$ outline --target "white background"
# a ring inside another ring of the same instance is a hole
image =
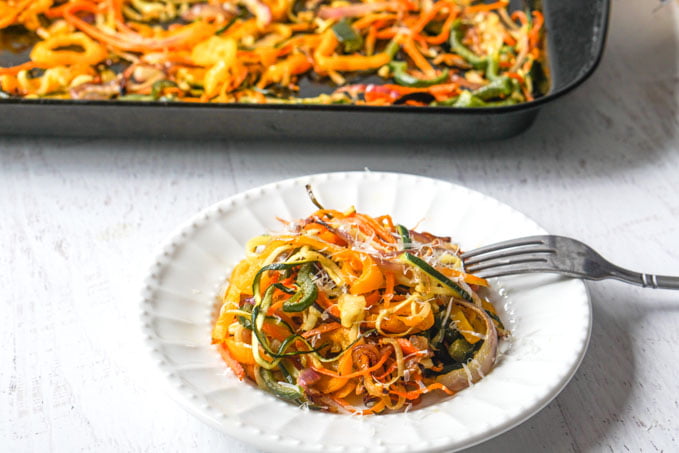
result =
[[[614,0],[606,56],[595,75],[574,93],[543,109],[534,126],[520,137],[500,142],[463,145],[369,145],[338,143],[305,143],[183,142],[14,138],[0,138],[0,451],[118,452],[167,451],[251,452],[255,451],[202,424],[177,406],[147,377],[138,355],[137,307],[140,282],[161,240],[192,213],[236,192],[280,179],[325,171],[365,169],[414,173],[458,183],[488,194],[524,212],[551,232],[581,238],[617,264],[641,271],[679,275],[679,93],[679,31],[677,2],[652,0]],[[614,282],[589,283],[595,315],[590,349],[573,381],[548,407],[519,427],[469,451],[475,452],[574,451],[675,451],[679,429],[679,364],[676,351],[679,340],[679,292],[643,289]]]

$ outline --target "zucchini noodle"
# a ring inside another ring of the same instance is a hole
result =
[[[0,49],[14,50],[31,41],[27,62],[0,68],[0,97],[217,103],[398,105],[464,107],[496,107],[531,101],[548,91],[544,38],[544,19],[540,10],[508,11],[509,0],[487,3],[473,0],[229,0],[0,0]]]
[[[249,379],[276,396],[302,406],[335,412],[367,415],[408,409],[421,403],[424,394],[435,391],[451,396],[489,373],[495,361],[498,339],[507,333],[490,301],[478,292],[489,282],[464,271],[458,247],[447,238],[410,230],[394,223],[389,216],[371,217],[351,209],[345,212],[321,209],[304,219],[285,223],[285,232],[258,236],[247,243],[245,258],[235,267],[223,294],[221,310],[213,328],[212,340],[228,365],[240,380]]]

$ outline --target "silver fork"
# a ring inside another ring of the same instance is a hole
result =
[[[600,280],[610,278],[645,287],[679,290],[679,277],[658,275],[634,272],[610,263],[590,247],[581,242],[567,237],[549,235],[533,236],[510,240],[482,247],[461,254],[466,271],[487,278],[528,273],[557,273],[572,277],[593,280]]]

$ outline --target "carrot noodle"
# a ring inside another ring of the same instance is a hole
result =
[[[253,377],[259,386],[284,399],[336,412],[367,415],[402,410],[420,402],[425,394],[454,395],[454,391],[438,380],[452,373],[462,373],[468,361],[476,359],[484,341],[506,333],[491,302],[475,290],[489,284],[486,280],[465,272],[460,256],[460,248],[448,238],[410,230],[394,223],[390,216],[373,217],[351,209],[344,212],[320,209],[304,219],[282,222],[283,231],[256,237],[248,242],[246,257],[234,268],[221,299],[222,306],[212,332],[212,342],[217,345],[226,363],[240,380]],[[497,324],[494,330],[480,320],[477,310],[488,312],[487,322]],[[469,303],[476,304],[474,310],[465,309]]]
[[[224,2],[189,0],[0,0],[0,50],[14,46],[11,40],[34,42],[27,61],[0,69],[0,95],[4,97],[29,98],[280,104],[331,104],[490,107],[526,102],[541,96],[544,84],[533,82],[544,58],[544,17],[540,11],[508,11],[509,1],[501,0],[490,3],[474,0],[435,0],[431,2],[404,0],[353,0],[349,2],[332,0],[319,6],[317,0],[228,0]],[[301,86],[305,80],[320,81],[325,92],[307,98]],[[389,86],[419,90],[430,95],[417,99]],[[482,89],[500,79],[508,79],[504,90]],[[352,85],[352,81],[372,74],[377,83]],[[470,90],[472,96],[460,96]]]

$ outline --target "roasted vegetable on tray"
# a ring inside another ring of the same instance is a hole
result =
[[[189,0],[0,0],[0,54],[27,49],[15,43],[32,42],[24,59],[0,59],[0,93],[3,97],[105,100],[263,103],[299,103],[383,105],[397,104],[466,107],[502,106],[530,101],[544,93],[543,15],[538,11],[508,11],[508,0],[489,3],[466,0],[388,0],[384,1],[270,0],[193,1]]]

